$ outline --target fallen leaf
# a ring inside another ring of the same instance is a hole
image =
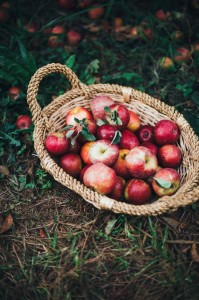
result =
[[[117,219],[115,219],[108,221],[108,222],[105,228],[105,232],[108,236],[110,234],[113,229],[114,226],[117,221]]]
[[[199,255],[197,251],[197,247],[195,243],[193,243],[191,247],[191,252],[192,260],[197,263],[199,263]]]
[[[9,170],[6,166],[0,165],[0,174],[4,175],[5,176],[9,176],[10,174]]]
[[[41,238],[45,238],[45,236],[46,236],[44,231],[42,230],[44,229],[40,229],[39,232],[39,234]]]
[[[0,229],[0,234],[5,232],[7,231],[12,227],[13,223],[13,218],[11,214],[9,214],[5,219]]]

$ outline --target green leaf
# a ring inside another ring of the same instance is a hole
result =
[[[66,134],[66,138],[68,139],[72,136],[75,131],[76,130],[69,130]]]
[[[73,147],[79,134],[77,134],[73,139],[72,137],[71,144]]]
[[[112,141],[111,144],[115,144],[119,143],[122,135],[120,131],[116,131]]]
[[[153,178],[160,187],[167,189],[171,187],[172,185],[172,183],[170,181],[158,178],[154,178],[156,177]]]
[[[93,141],[96,140],[96,137],[89,132],[87,128],[84,127],[81,132],[82,136],[87,140],[89,141]]]
[[[68,125],[62,129],[61,132],[62,132],[69,129],[73,127],[73,125]]]
[[[112,113],[111,112],[111,111],[110,107],[106,106],[104,107],[104,111]]]
[[[103,120],[99,119],[98,118],[96,122],[98,126],[101,126],[105,124],[105,122]]]
[[[67,60],[65,64],[67,67],[72,68],[74,66],[75,62],[75,58],[76,58],[75,54],[74,54],[70,56]]]
[[[74,120],[76,123],[80,123],[80,120],[78,118],[74,118]]]
[[[118,125],[122,125],[122,120],[118,117],[117,116],[116,124]]]

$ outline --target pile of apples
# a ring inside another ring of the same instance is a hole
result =
[[[142,125],[138,114],[128,109],[125,105],[115,102],[112,98],[107,95],[97,95],[90,101],[90,109],[80,106],[73,108],[66,113],[66,127],[58,132],[51,133],[46,137],[45,142],[46,149],[50,153],[65,172],[83,182],[87,187],[91,188],[101,194],[105,195],[119,201],[125,201],[134,205],[144,204],[152,200],[156,194],[160,197],[174,194],[180,186],[180,175],[176,169],[180,166],[182,159],[182,152],[176,144],[179,138],[180,132],[177,124],[170,120],[166,119],[160,120],[153,126],[148,124]]]

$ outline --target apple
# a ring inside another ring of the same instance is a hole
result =
[[[127,125],[127,129],[128,129],[134,132],[138,130],[140,127],[140,119],[138,115],[134,112],[130,110],[129,111],[130,119]]]
[[[131,131],[127,129],[126,129],[122,131],[120,141],[118,145],[119,148],[122,149],[127,149],[131,150],[132,149],[140,144],[138,139],[134,132]]]
[[[154,174],[156,171],[158,164],[158,162],[156,156],[152,154],[150,150],[147,148],[142,146],[138,146],[130,150],[125,159],[128,171],[130,172],[133,177],[140,178],[146,178]]]
[[[77,46],[77,45],[82,39],[82,35],[80,34],[81,33],[75,30],[71,30],[69,31],[68,31],[66,35],[68,43],[69,43],[69,45],[73,46]]]
[[[115,185],[116,178],[116,174],[114,170],[106,165],[102,163],[98,163],[91,165],[85,172],[83,177],[83,181],[86,186],[92,188],[96,191],[101,194],[109,194],[113,189]]]
[[[143,146],[149,149],[153,155],[157,156],[158,151],[158,147],[153,143],[149,142],[144,142],[140,145]]]
[[[88,142],[83,145],[80,151],[80,155],[82,159],[85,164],[92,164],[92,162],[91,161],[88,153],[91,146],[92,145],[94,144],[94,141],[90,141],[92,142]]]
[[[108,121],[108,123],[114,127],[119,130],[122,130],[126,128],[128,124],[130,119],[130,115],[128,110],[124,105],[118,104],[111,104],[113,105],[109,106],[109,111],[106,111],[106,121]]]
[[[79,155],[75,153],[67,153],[60,157],[59,163],[63,170],[73,177],[78,178],[82,169],[82,161]]]
[[[159,60],[159,64],[160,68],[165,69],[163,70],[168,70],[173,68],[174,66],[174,64],[172,60],[170,59],[172,58],[167,57],[163,57]]]
[[[158,145],[172,144],[173,143],[177,142],[180,132],[179,134],[179,129],[176,123],[170,120],[165,120],[167,119],[159,121],[155,124],[154,133],[155,140]]]
[[[131,175],[127,168],[126,161],[125,159],[130,150],[126,149],[120,149],[119,151],[119,155],[117,160],[113,165],[112,167],[115,171],[117,175],[122,177],[126,179],[128,179],[132,176]]]
[[[88,154],[89,157],[92,163],[94,164],[99,162],[104,164],[110,166],[114,164],[118,158],[119,154],[119,149],[117,145],[113,144],[111,144],[111,142],[107,140],[98,140],[93,143],[89,149]]]
[[[56,27],[52,28],[51,32],[53,35],[49,37],[48,42],[48,46],[54,48],[58,47],[62,47],[64,45],[63,36],[64,32],[65,34],[65,29],[61,26],[54,26]]]
[[[88,16],[89,14],[90,19],[95,20],[99,19],[103,16],[104,12],[104,8],[102,7],[95,7],[91,8],[88,12]]]
[[[182,159],[182,155],[180,150],[177,146],[168,144],[161,147],[158,151],[158,161],[160,165],[160,166],[170,168],[177,168],[181,163]]]
[[[143,32],[146,37],[151,40],[153,40],[154,36],[153,37],[153,32],[151,28],[147,28],[143,29]]]
[[[90,120],[92,119],[92,115],[90,111],[86,108],[78,106],[79,107],[76,107],[72,109],[67,113],[66,118],[66,125],[70,125],[74,126],[74,125],[76,126],[77,124],[75,120],[74,120],[75,118],[80,120],[85,119],[90,119]]]
[[[182,48],[178,48],[176,52],[178,53],[175,55],[174,60],[178,63],[184,62],[188,63],[191,59],[191,50],[190,52],[187,48],[181,47]]]
[[[80,153],[80,151],[82,147],[80,143],[79,143],[76,139],[74,144],[71,144],[71,140],[70,143],[70,147],[69,152]]]
[[[164,169],[160,169],[154,176],[152,181],[152,185],[153,189],[157,195],[161,197],[167,195],[172,195],[179,189],[180,185],[180,176],[178,172],[174,169],[170,168],[162,168]]]
[[[9,97],[14,100],[17,100],[19,98],[20,94],[20,88],[16,86],[14,86],[10,88],[9,91]]]
[[[71,10],[75,8],[78,2],[77,0],[58,0],[58,3],[60,7],[67,10]]]
[[[129,36],[133,38],[137,38],[141,36],[140,35],[141,30],[140,26],[135,26],[131,28],[129,32]]]
[[[160,9],[156,11],[155,15],[158,20],[163,21],[167,20],[168,16],[167,13],[166,13],[161,9]]]
[[[23,28],[30,33],[34,33],[37,32],[37,26],[35,25],[36,24],[30,23],[28,24]]]
[[[115,103],[114,102],[112,98],[106,95],[96,95],[91,101],[90,105],[92,114],[93,114],[93,117],[95,120],[100,119],[104,120],[106,116],[106,111],[105,113],[104,107],[109,106],[110,106]]]
[[[69,151],[70,149],[70,140],[66,138],[65,132],[55,132],[53,133],[52,133],[46,137],[45,142],[46,149],[51,153],[55,155],[61,155]]]
[[[122,198],[125,184],[125,180],[122,177],[116,176],[115,184],[113,190],[108,194],[108,198],[109,197],[116,200],[121,200]]]
[[[149,176],[147,179],[146,177],[146,181],[149,185],[150,183],[150,186],[152,186],[152,182],[154,175]],[[158,166],[156,170],[155,174],[161,169],[163,168],[159,166]]]
[[[85,123],[86,124],[82,127],[81,126],[80,124],[80,134],[79,134],[77,139],[78,139],[79,142],[84,143],[88,141],[81,133],[82,128],[86,125],[87,130],[88,128],[89,133],[93,135],[94,136],[95,136],[97,132],[97,128],[98,128],[96,123],[95,120],[91,119],[86,119]],[[78,125],[77,123],[77,127],[78,129]]]
[[[117,32],[117,29],[121,27],[123,25],[123,21],[122,18],[118,17],[116,17],[113,21],[113,25],[115,28]]]
[[[89,164],[85,165],[82,169],[80,173],[79,179],[83,182],[83,177],[85,172],[91,165],[92,164]]]
[[[127,201],[135,205],[142,205],[146,203],[150,200],[152,193],[150,186],[150,185],[143,180],[134,178],[134,179],[129,180],[126,185],[124,191],[124,196]]]
[[[141,142],[153,142],[154,140],[154,127],[151,125],[141,125],[141,126],[138,130],[137,134],[140,141]]]
[[[32,119],[27,115],[19,115],[16,121],[16,125],[15,123],[17,129],[28,129],[30,126],[32,122]]]
[[[112,126],[108,124],[104,124],[100,126],[99,126],[97,130],[97,137],[100,141],[100,139],[104,139],[112,141],[115,135],[116,131],[116,129]]]

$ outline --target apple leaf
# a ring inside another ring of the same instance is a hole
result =
[[[117,116],[116,124],[118,125],[122,125],[122,120],[118,117]]]
[[[112,141],[111,144],[115,144],[119,143],[122,135],[120,131],[116,131]]]
[[[167,189],[171,187],[172,185],[172,183],[170,181],[158,178],[154,178],[156,177],[153,178],[160,187]]]
[[[66,138],[70,138],[73,134],[75,131],[76,130],[69,130],[66,134]]]
[[[89,132],[89,130],[85,127],[83,127],[81,131],[81,133],[84,138],[89,141],[93,141],[96,140],[95,136]]]
[[[105,124],[105,122],[103,120],[99,119],[97,119],[96,122],[98,126],[101,126]]]
[[[104,108],[105,111],[111,113],[111,111],[110,107],[106,106]]]
[[[72,138],[71,143],[71,144],[73,147],[79,134],[76,135],[76,136]]]
[[[69,129],[73,127],[73,125],[68,125],[62,129],[61,132],[62,132]]]
[[[80,120],[78,118],[74,118],[74,120],[76,123],[80,123]]]

